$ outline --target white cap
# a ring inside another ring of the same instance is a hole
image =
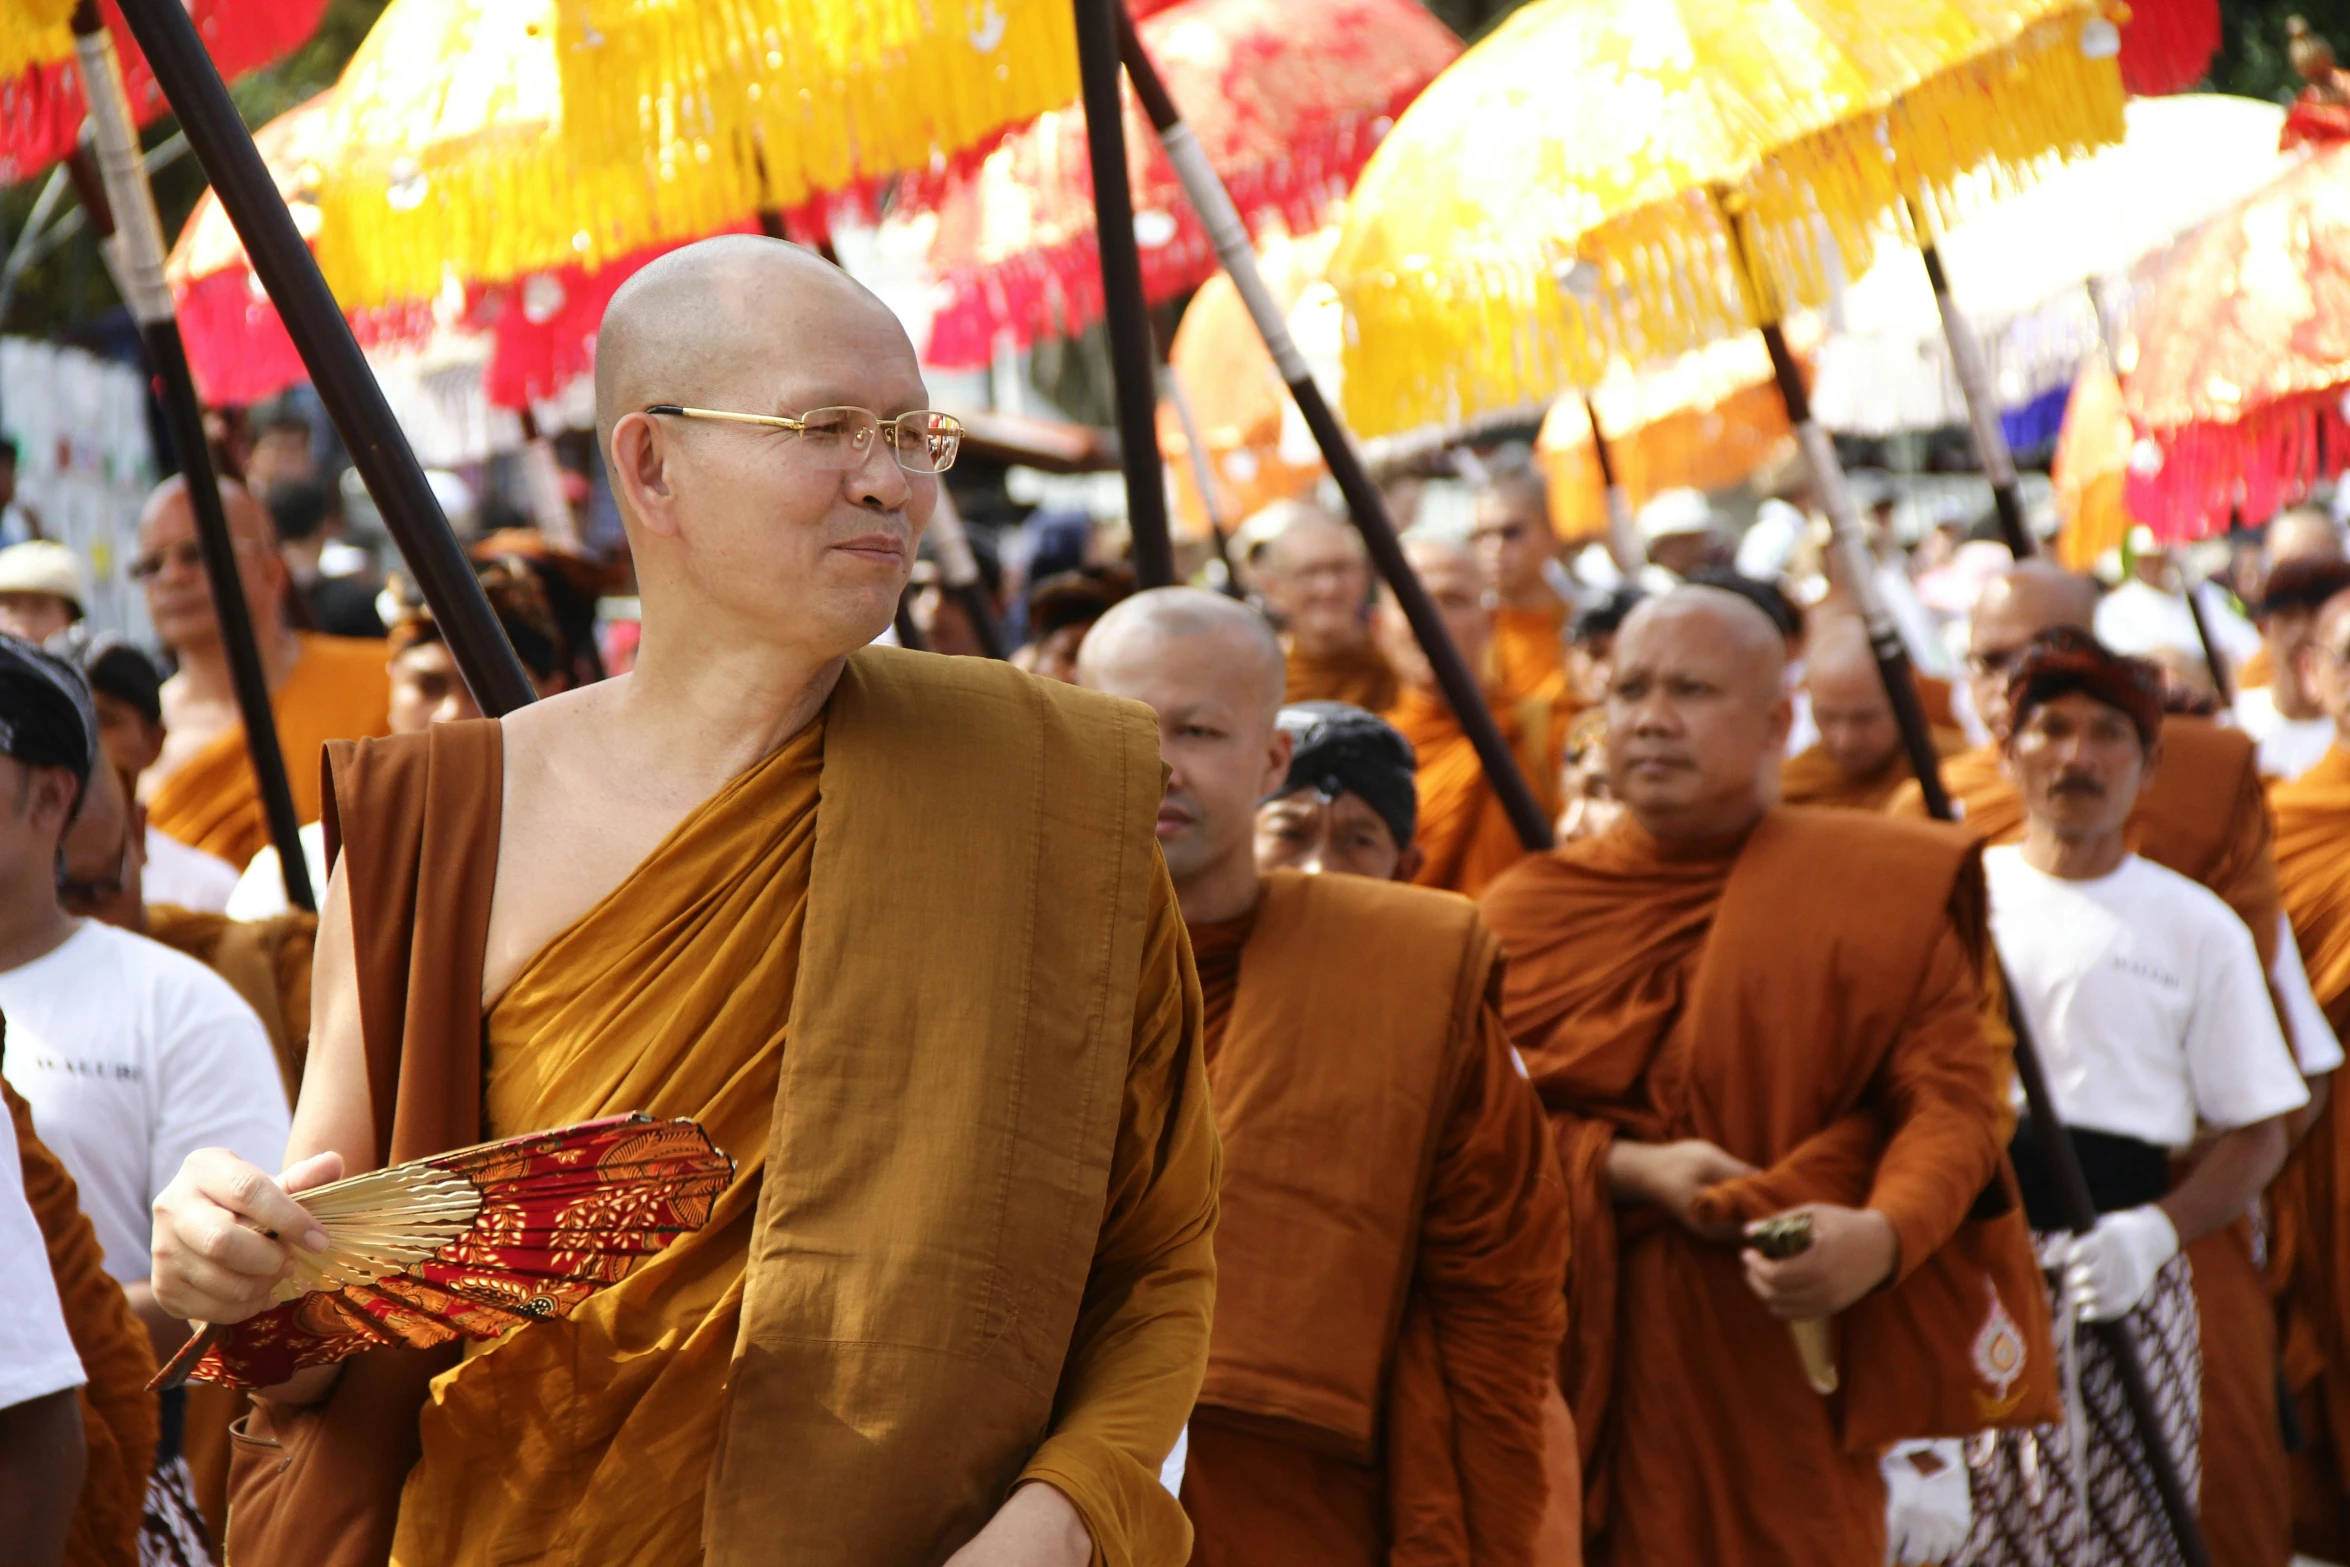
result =
[[[36,539],[0,549],[0,593],[36,593],[52,595],[71,603],[77,616],[85,612],[91,596],[77,557],[62,543]]]
[[[1693,488],[1676,488],[1659,492],[1641,508],[1636,519],[1642,539],[1652,542],[1668,537],[1716,532],[1721,524],[1721,519],[1702,492]]]
[[[1741,574],[1760,581],[1773,581],[1784,571],[1810,527],[1807,517],[1788,502],[1773,498],[1761,502],[1756,519],[1739,544],[1734,563]]]

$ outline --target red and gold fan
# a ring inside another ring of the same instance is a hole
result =
[[[492,1339],[531,1322],[566,1317],[590,1296],[625,1276],[637,1261],[704,1227],[734,1175],[734,1164],[694,1122],[631,1114],[480,1145],[361,1175],[296,1195],[329,1238],[324,1253],[295,1252],[295,1271],[276,1286],[278,1304],[235,1326],[207,1326],[164,1367],[151,1386],[168,1389],[190,1379],[235,1387],[271,1387],[305,1366],[331,1363],[379,1346],[431,1347],[458,1338]]]

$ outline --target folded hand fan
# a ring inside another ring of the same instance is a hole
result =
[[[734,1176],[734,1162],[691,1120],[657,1121],[641,1112],[493,1142],[359,1175],[296,1195],[329,1238],[324,1253],[294,1252],[294,1270],[275,1287],[278,1304],[237,1325],[205,1327],[163,1368],[151,1386],[165,1389],[190,1379],[235,1387],[265,1387],[284,1381],[296,1370],[384,1346],[432,1347],[459,1337],[493,1339],[529,1322],[566,1317],[590,1295],[622,1278],[638,1260],[703,1227]]]

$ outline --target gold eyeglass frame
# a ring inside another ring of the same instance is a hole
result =
[[[643,411],[647,414],[720,421],[786,430],[797,435],[805,432],[806,418],[715,410],[671,403],[648,405]],[[932,410],[918,410],[886,418],[873,411],[850,405],[834,405],[839,409],[866,414],[875,421],[876,428],[898,425],[901,420],[919,413],[944,422],[954,441],[945,460],[932,469],[907,467],[894,440],[888,442],[893,460],[903,471],[928,476],[940,475],[954,467],[965,431],[959,418]],[[809,410],[810,414],[833,411],[833,408]]]

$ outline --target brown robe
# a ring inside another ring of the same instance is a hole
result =
[[[2287,1461],[2275,1394],[2280,1354],[2277,1325],[2245,1226],[2230,1226],[2187,1246],[2201,1324],[2204,1414],[2200,1505],[2206,1533],[2220,1567],[2281,1567],[2291,1556]],[[2265,970],[2274,955],[2282,904],[2270,817],[2253,741],[2241,733],[2191,716],[2171,716],[2163,725],[2164,757],[2129,819],[2131,845],[2146,858],[2202,883],[2235,909],[2253,936]],[[1982,747],[1948,760],[1942,776],[1966,828],[1990,843],[2015,842],[2025,828],[2022,800],[2002,773],[1997,747]],[[1890,808],[1896,814],[1923,815],[1922,795],[1913,781],[1898,792]]]
[[[79,1212],[76,1185],[60,1160],[39,1141],[27,1103],[0,1079],[19,1149],[25,1195],[42,1232],[68,1331],[87,1378],[78,1394],[87,1456],[82,1490],[67,1533],[64,1567],[138,1567],[142,1508],[159,1434],[158,1402],[144,1387],[157,1368],[148,1332],[132,1311],[120,1285],[103,1268],[100,1247],[89,1220]]]
[[[1494,886],[1481,905],[1509,958],[1503,1010],[1551,1116],[1574,1223],[1562,1378],[1584,1449],[1586,1534],[1592,1562],[1873,1567],[1884,1559],[1884,1493],[1877,1460],[1885,1442],[2054,1417],[2055,1379],[2046,1298],[2002,1155],[2005,1033],[1998,1026],[1979,858],[1955,831],[1781,807],[1734,840],[1699,845],[1660,843],[1632,823],[1528,861]],[[1605,1175],[1608,1149],[1619,1136],[1654,1142],[1703,1137],[1761,1170],[1703,1195],[1703,1217],[1747,1221],[1812,1200],[1879,1209],[1900,1237],[1898,1276],[1835,1321],[1843,1391],[1825,1400],[1809,1390],[1788,1331],[1746,1287],[1736,1246],[1706,1242],[1650,1208],[1616,1206]]]
[[[1504,605],[1495,609],[1490,659],[1504,701],[1514,701],[1545,689],[1551,682],[1564,680],[1567,610],[1563,604],[1530,609]]]
[[[1249,917],[1193,931],[1203,994],[1208,1075],[1225,1156],[1217,1250],[1220,1293],[1206,1380],[1192,1422],[1184,1491],[1199,1567],[1381,1567],[1473,1561],[1484,1567],[1530,1567],[1545,1503],[1545,1392],[1564,1322],[1565,1208],[1541,1115],[1494,1011],[1500,951],[1465,900],[1358,877],[1274,872]]]
[[[1285,702],[1323,701],[1345,702],[1378,714],[1395,703],[1399,686],[1393,670],[1366,635],[1360,646],[1336,655],[1310,655],[1298,648],[1292,639],[1287,645]]]
[[[468,1560],[930,1565],[945,1560],[1023,1479],[1050,1482],[1076,1506],[1105,1561],[1174,1567],[1189,1554],[1189,1527],[1156,1473],[1195,1397],[1208,1343],[1216,1149],[1197,1044],[1197,992],[1150,826],[1161,780],[1147,711],[979,661],[871,649],[852,655],[823,717],[819,808],[790,814],[801,751],[779,750],[692,814],[621,890],[539,956],[551,1051],[579,1053],[580,1090],[611,1104],[660,1084],[589,1081],[647,1051],[690,1052],[704,1081],[728,1050],[777,1072],[766,1151],[742,1148],[744,1221],[664,1256],[739,1281],[663,1315],[664,1275],[648,1267],[647,1295],[513,1336],[434,1384],[436,1409],[509,1388],[523,1406],[553,1388],[564,1486],[678,1356],[700,1363],[712,1348],[684,1330],[718,1326],[718,1383],[649,1411],[637,1441],[675,1424],[678,1452],[600,1478],[659,1502],[658,1553],[637,1552],[627,1531],[476,1536],[466,1510],[512,1523],[528,1510],[441,1463],[495,1464],[473,1425],[428,1418],[417,1473],[419,1381],[448,1362],[359,1356],[325,1405],[257,1414],[255,1437],[283,1445],[237,1467],[237,1563],[382,1561],[399,1485],[460,1511],[397,1512],[401,1542],[461,1541]],[[495,869],[501,732],[485,721],[334,751],[329,841],[348,836],[360,1007],[382,1143],[396,1159],[476,1133],[510,1101],[482,1088],[482,888]],[[675,961],[607,939],[661,908],[677,917],[645,934]],[[671,1534],[678,1492],[702,1493],[700,1529]],[[594,1026],[609,1013],[646,1041],[621,1051]],[[796,905],[790,845],[806,832],[805,898]],[[778,962],[789,934],[767,919],[798,920],[798,962]],[[583,1501],[595,1517],[635,1518],[599,1494]]]
[[[1382,716],[1412,744],[1417,762],[1416,781],[1419,807],[1414,839],[1425,855],[1414,883],[1475,897],[1527,852],[1469,740],[1443,697],[1408,689]],[[1557,686],[1511,703],[1492,696],[1494,717],[1546,815],[1557,815],[1566,730],[1563,679]]]
[[[2350,1558],[2350,1251],[2350,1135],[2342,1130],[2339,1083],[2272,1187],[2272,1271],[2281,1286],[2285,1371],[2307,1441],[2292,1459],[2292,1530],[2296,1548],[2334,1560]],[[2276,826],[2276,858],[2284,902],[2316,998],[2338,1032],[2350,1033],[2350,815],[2350,752],[2338,743],[2302,777],[2270,786]]]

